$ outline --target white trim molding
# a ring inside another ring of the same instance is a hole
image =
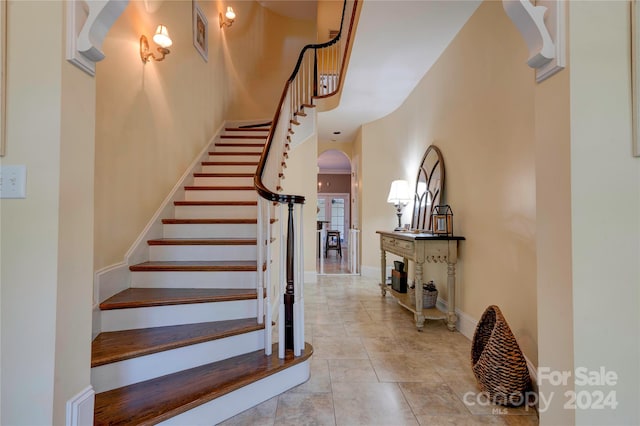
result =
[[[95,394],[92,386],[87,386],[85,389],[66,402],[66,426],[89,426],[93,425],[94,414]]]
[[[526,42],[529,52],[528,65],[536,70],[536,81],[540,82],[561,70],[565,68],[565,0],[537,0],[534,5],[528,0],[503,0],[503,8],[517,28]]]
[[[102,44],[107,33],[124,10],[128,4],[130,0],[94,0],[90,1],[76,0],[68,0],[67,5],[67,36],[66,59],[93,77],[95,73],[95,63],[106,57],[102,51]]]

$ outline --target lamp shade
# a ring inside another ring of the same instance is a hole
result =
[[[172,41],[168,33],[167,27],[163,25],[158,25],[156,32],[153,37],[154,42],[163,48],[167,48],[172,45]]]
[[[391,185],[387,200],[388,203],[399,204],[407,204],[412,199],[409,188],[409,183],[405,180],[394,180]]]

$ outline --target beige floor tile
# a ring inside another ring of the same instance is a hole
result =
[[[444,382],[443,378],[439,375],[434,367],[425,362],[424,358],[405,354],[384,354],[379,357],[371,357],[371,361],[378,377],[381,382],[424,382],[430,384],[436,384]]]
[[[312,327],[313,331],[313,336],[320,337],[328,337],[332,336],[337,337],[347,337],[347,333],[345,328],[342,323],[335,323],[333,324],[317,324]]]
[[[336,421],[337,425],[353,426],[360,425],[386,425],[418,425],[417,421],[397,384],[393,383],[353,383],[339,382],[332,384]]]
[[[342,359],[329,359],[329,370],[332,383],[341,382],[379,382],[372,365],[369,360]]]
[[[370,357],[380,357],[386,354],[404,354],[406,351],[399,341],[393,337],[361,337],[361,340],[366,350]]]
[[[361,337],[393,337],[393,333],[387,328],[382,324],[370,321],[348,321],[344,323],[345,330],[348,336]]]
[[[278,396],[276,396],[229,419],[219,424],[219,426],[270,426],[274,425],[275,417],[278,401]]]
[[[382,297],[376,280],[359,277],[321,276],[316,284],[305,284],[305,339],[315,347],[311,363],[311,377],[307,382],[226,421],[223,426],[240,425],[379,425],[390,426],[413,425],[485,425],[530,426],[539,424],[535,409],[497,407],[475,399],[480,392],[472,370],[470,358],[471,341],[458,332],[450,332],[443,321],[427,321],[422,332],[417,331],[413,315],[389,296]]]
[[[331,359],[367,359],[368,355],[364,346],[358,337],[326,337],[316,336],[314,339],[314,358]]]
[[[416,416],[466,415],[470,414],[468,410],[457,397],[455,393],[445,383],[429,384],[421,382],[416,382],[412,383],[401,383],[400,387]]]
[[[334,407],[331,394],[321,394],[317,393],[305,394],[300,394],[284,393],[278,399],[278,404],[274,424],[280,426],[290,425],[294,426],[313,425],[335,425]]]
[[[289,390],[287,393],[331,393],[331,381],[328,361],[324,359],[319,359],[313,356],[310,365],[310,377],[308,381]]]

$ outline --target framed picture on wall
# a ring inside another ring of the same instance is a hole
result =
[[[209,36],[208,27],[208,22],[206,17],[196,0],[192,0],[193,16],[193,44],[206,63],[208,60],[208,40]]]

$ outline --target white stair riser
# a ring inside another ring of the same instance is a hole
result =
[[[227,219],[240,218],[253,219],[257,218],[257,208],[255,205],[243,206],[237,206],[233,205],[229,206],[203,206],[198,205],[194,206],[175,206],[175,219],[195,219],[206,218]]]
[[[258,162],[261,156],[257,155],[219,155],[213,154],[208,157],[208,161],[223,162]]]
[[[310,376],[310,359],[272,375],[232,392],[173,417],[158,424],[163,426],[176,425],[206,426],[219,423],[292,388],[307,381]]]
[[[202,166],[201,171],[204,173],[255,173],[258,165],[241,165],[225,164],[221,165],[207,166],[209,165]],[[258,159],[253,159],[252,162],[257,163]]]
[[[149,256],[151,261],[206,261],[210,260],[223,261],[231,261],[235,260],[240,261],[257,260],[257,251],[255,245],[160,245],[154,245],[149,247]]]
[[[147,307],[126,309],[118,309],[101,311],[102,332],[174,325],[204,322],[257,317],[257,303],[255,299],[247,300],[207,303],[200,303],[164,306]]]
[[[185,201],[256,201],[258,196],[256,190],[252,189],[250,190],[185,190]]]
[[[257,230],[257,224],[248,224],[167,224],[163,225],[163,237],[166,238],[256,238]]]
[[[230,177],[226,176],[224,177],[195,177],[193,181],[193,186],[253,186],[254,182],[254,176],[244,177]]]
[[[262,153],[264,146],[250,146],[240,145],[239,141],[238,144],[234,146],[215,146],[213,150],[215,152],[245,152],[258,153]],[[244,141],[241,143],[262,143],[262,141]],[[224,141],[225,144],[233,144],[235,141]]]
[[[235,288],[256,289],[257,271],[200,271],[196,272],[170,271],[151,271],[147,272],[131,272],[131,286],[143,288]]]
[[[210,341],[165,351],[91,368],[91,383],[96,393],[102,392],[184,370],[262,349],[264,349],[264,329],[253,332]]]

